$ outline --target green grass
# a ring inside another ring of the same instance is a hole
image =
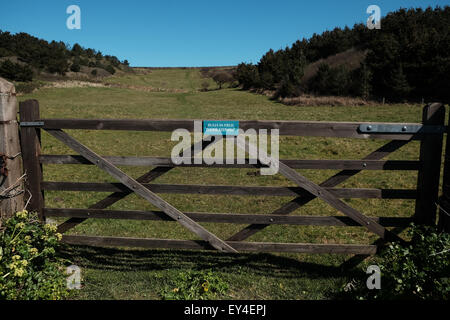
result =
[[[84,288],[75,294],[74,298],[91,299],[159,299],[161,290],[180,270],[214,268],[230,285],[228,299],[330,299],[352,274],[341,271],[339,265],[350,257],[339,255],[272,254],[249,254],[229,255],[216,253],[166,250],[144,250],[74,247],[65,249],[65,254],[83,269]],[[394,105],[339,107],[320,106],[306,107],[286,106],[259,95],[231,88],[204,92],[199,91],[202,79],[197,69],[156,69],[146,75],[130,75],[111,77],[105,81],[118,84],[184,90],[180,92],[149,92],[118,87],[84,88],[44,88],[32,94],[21,96],[20,100],[39,99],[42,118],[161,118],[302,120],[420,122],[423,108],[417,105]],[[170,140],[170,133],[149,132],[89,131],[72,130],[71,134],[98,153],[104,155],[155,156],[168,156],[175,143]],[[318,138],[312,137],[280,137],[280,159],[360,159],[385,143],[379,140]],[[264,197],[177,195],[162,194],[161,196],[182,211],[248,213],[271,213],[293,197]],[[333,243],[370,243],[377,238],[360,228],[340,227],[285,226],[273,225],[251,237],[249,241]],[[176,223],[164,222],[90,219],[71,230],[71,234],[196,239],[194,235]],[[241,169],[176,168],[154,181],[157,183],[294,186],[283,176],[253,176],[246,173],[256,170]],[[416,185],[417,173],[409,171],[365,171],[351,178],[339,186],[346,187],[398,188],[413,189]],[[52,181],[108,182],[114,179],[93,166],[62,165],[46,165],[44,169],[44,180]],[[414,201],[363,199],[344,199],[347,203],[370,216],[411,216],[414,210]],[[109,193],[46,191],[46,207],[85,208],[106,196]],[[337,215],[336,211],[322,201],[316,199],[293,213],[305,215]],[[143,199],[132,195],[112,205],[112,209],[146,210],[155,208]],[[75,154],[71,150],[44,132],[42,139],[44,154]],[[388,159],[418,160],[418,142],[412,142],[390,155]],[[201,223],[218,236],[225,238],[240,230],[244,225]],[[337,172],[333,170],[298,170],[314,182],[319,183]],[[135,177],[147,172],[151,167],[123,167],[124,171]]]
[[[122,75],[109,77],[104,81],[107,83],[134,86],[140,86],[164,89],[176,89],[190,92],[200,90],[202,82],[207,81],[213,89],[213,81],[210,79],[206,79],[202,78],[198,70],[199,69],[152,69],[148,74]]]

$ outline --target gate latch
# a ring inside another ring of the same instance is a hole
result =
[[[44,122],[42,121],[38,121],[34,122],[20,122],[20,126],[23,127],[40,127],[44,126]]]

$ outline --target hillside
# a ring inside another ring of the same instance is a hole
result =
[[[403,9],[387,14],[381,21],[381,30],[371,30],[362,24],[357,24],[350,28],[339,28],[314,35],[310,38],[297,41],[285,49],[276,51],[269,50],[256,65],[243,63],[238,66],[237,75],[239,82],[244,89],[259,89],[275,91],[275,97],[295,97],[307,94],[355,96],[380,99],[385,97],[388,102],[403,101],[440,100],[444,102],[450,100],[450,94],[447,87],[450,80],[450,6],[422,9]],[[354,61],[359,63],[355,69]]]
[[[32,36],[26,33],[22,33],[12,34],[8,32],[0,30],[0,76],[13,81],[30,81],[34,79],[51,80],[64,78],[71,79],[89,79],[108,76],[120,72],[126,72],[130,71],[129,65],[127,60],[121,61],[116,57],[111,55],[106,55],[99,51],[89,48],[84,48],[77,43],[71,46],[62,42],[53,41],[49,42]]]
[[[358,69],[366,57],[367,51],[352,48],[342,52],[341,52],[323,59],[320,59],[314,62],[309,64],[305,67],[304,74],[301,80],[300,86],[307,86],[310,81],[316,76],[318,71],[321,64],[326,64],[333,68],[344,66],[350,71]]]

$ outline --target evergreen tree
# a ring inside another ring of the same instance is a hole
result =
[[[405,73],[404,75],[402,64],[400,64],[391,71],[387,80],[387,84],[391,89],[389,97],[391,101],[401,101],[407,99],[412,89],[408,82]]]
[[[298,71],[292,71],[298,61],[303,55],[306,65],[350,49],[368,52],[362,66],[352,73],[342,68],[327,68],[322,66],[310,82],[307,89],[323,94],[351,94],[361,96],[366,99],[371,95],[397,100],[412,99],[418,100],[422,98],[445,101],[450,101],[450,91],[447,86],[450,81],[450,6],[424,9],[401,9],[386,15],[381,22],[382,30],[369,30],[364,24],[357,24],[351,28],[339,28],[314,35],[310,38],[296,41],[292,46],[278,51],[269,50],[256,65],[255,75],[251,74],[250,69],[242,66],[236,70],[239,83],[246,89],[253,87],[273,90],[278,89],[278,94],[299,94],[304,88],[297,88],[301,82],[297,79],[302,73],[304,66],[299,66]]]
[[[257,68],[252,64],[240,63],[242,64],[239,64],[236,71],[236,75],[239,85],[242,85],[243,89],[247,90],[253,87],[257,87],[259,81],[258,76],[259,76]]]

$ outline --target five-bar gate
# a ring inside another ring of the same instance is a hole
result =
[[[261,167],[264,162],[227,165],[187,164],[175,165],[170,158],[152,157],[107,157],[99,155],[66,133],[64,129],[95,130],[171,131],[181,128],[194,132],[194,120],[124,120],[100,119],[40,119],[39,106],[35,99],[20,103],[21,143],[24,168],[27,174],[28,188],[32,195],[28,210],[37,211],[42,219],[46,217],[64,217],[68,219],[57,227],[62,234],[88,219],[120,219],[173,221],[180,224],[198,236],[202,240],[185,240],[63,235],[63,241],[70,244],[156,248],[211,249],[227,252],[254,251],[262,252],[347,253],[366,255],[376,253],[379,244],[385,241],[402,240],[386,227],[406,227],[412,220],[420,224],[434,224],[436,217],[444,127],[445,109],[442,104],[427,105],[423,110],[423,123],[371,123],[284,121],[240,121],[240,129],[279,129],[279,135],[371,139],[391,140],[360,160],[279,160],[279,172],[299,187],[194,185],[156,184],[151,182],[178,166],[190,166],[248,168]],[[182,212],[157,195],[159,193],[295,196],[295,198],[269,214],[210,213]],[[251,242],[244,240],[272,224],[332,226],[360,226],[379,236],[381,240],[371,245]],[[336,186],[364,170],[418,170],[417,188],[413,190],[397,189],[343,188]],[[43,181],[42,166],[46,164],[78,164],[95,165],[116,179],[118,183],[51,182]],[[416,199],[416,206],[413,219],[397,217],[369,217],[344,202],[340,198]],[[46,208],[44,194],[46,190],[87,191],[112,192],[108,196],[88,208]],[[308,216],[290,215],[293,211],[318,197],[345,216]],[[134,192],[157,207],[161,211],[109,210],[110,206]],[[41,153],[41,130],[44,130],[77,153],[76,155],[47,155]],[[221,239],[200,225],[198,222],[232,223],[249,225],[227,239]],[[405,145],[412,140],[421,140],[419,161],[393,160],[383,160],[390,154]],[[319,184],[313,183],[294,169],[336,169],[341,171]],[[152,170],[137,178],[129,176],[116,166],[154,166]],[[213,142],[201,141],[201,149],[221,138],[217,137]],[[237,147],[248,148],[252,146],[245,143]]]

